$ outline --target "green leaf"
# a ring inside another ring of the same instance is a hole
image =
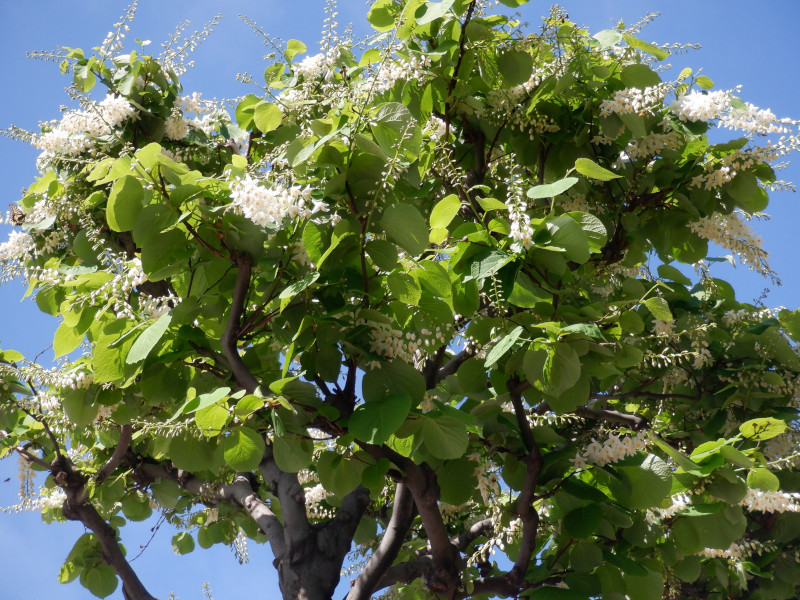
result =
[[[440,18],[446,15],[455,0],[442,0],[439,2],[428,2],[419,8],[415,14],[415,18],[418,25],[424,25],[429,23],[436,19]]]
[[[644,459],[640,466],[615,466],[614,470],[618,477],[610,481],[609,486],[616,499],[625,506],[632,509],[643,509],[657,506],[669,496],[672,486],[672,473],[668,465],[662,459],[650,453]]]
[[[367,19],[374,29],[381,32],[393,29],[395,24],[395,3],[391,0],[377,0],[371,7],[367,15]]]
[[[430,216],[430,223],[432,228],[446,228],[458,212],[461,206],[461,201],[456,195],[450,194],[438,202],[434,207]]]
[[[568,177],[561,180],[549,184],[537,185],[529,188],[526,194],[529,199],[540,199],[553,197],[563,193],[575,185],[580,180],[575,177]]]
[[[592,503],[585,506],[574,509],[565,515],[563,525],[566,532],[572,537],[586,539],[590,538],[599,525],[602,520],[603,513],[601,507],[597,504]]]
[[[605,226],[599,218],[590,213],[576,211],[565,213],[575,220],[583,231],[588,242],[589,246],[589,251],[593,253],[601,252],[608,240],[608,234]]]
[[[765,491],[778,491],[780,487],[780,483],[777,476],[775,476],[772,472],[765,468],[757,468],[752,470],[748,473],[747,480],[747,484],[749,488]]]
[[[126,359],[126,364],[134,364],[144,360],[161,339],[168,328],[172,320],[172,310],[162,315],[138,336],[128,352]]]
[[[169,447],[169,456],[175,466],[186,471],[193,472],[209,469],[214,462],[214,455],[212,445],[204,439],[199,439],[191,435],[181,435],[172,438]]]
[[[610,47],[620,43],[623,39],[622,35],[619,31],[613,30],[603,30],[591,36],[600,43],[600,48],[602,49]]]
[[[566,214],[555,217],[547,222],[547,227],[550,232],[552,245],[564,249],[564,256],[569,260],[581,264],[586,263],[590,257],[590,246],[588,237],[576,220]]]
[[[533,56],[527,52],[515,50],[507,50],[499,55],[497,59],[497,65],[505,83],[506,87],[511,87],[525,83],[530,79],[533,67]]]
[[[313,444],[310,440],[287,434],[273,439],[272,443],[275,460],[279,468],[286,472],[295,473],[309,466],[312,462]]]
[[[673,320],[673,316],[670,310],[668,302],[663,297],[653,297],[644,301],[643,303],[648,309],[655,319],[668,322]]]
[[[187,554],[193,551],[195,547],[195,543],[193,538],[189,532],[179,532],[172,536],[171,546],[174,553],[178,555],[182,555]]]
[[[627,34],[622,34],[622,36],[630,47],[637,49],[650,54],[660,61],[665,59],[669,56],[669,52],[646,42]]]
[[[358,406],[353,413],[349,421],[349,431],[355,435],[358,440],[373,444],[381,444],[387,441],[392,434],[396,432],[405,420],[411,408],[411,398],[406,394],[393,394],[377,401],[367,402]]]
[[[307,52],[307,48],[305,44],[298,40],[294,39],[290,39],[287,43],[287,47],[284,53],[285,58],[289,61],[293,60],[298,54],[302,54]]]
[[[417,209],[412,205],[403,203],[389,206],[385,211],[380,221],[389,238],[395,242],[411,256],[419,256],[428,246],[428,225]]]
[[[473,494],[478,486],[475,474],[476,463],[466,458],[461,458],[454,460],[447,461],[436,471],[437,479],[441,493],[441,501],[457,506],[467,501]]]
[[[80,345],[84,338],[84,334],[79,334],[74,327],[69,325],[65,322],[62,322],[57,329],[54,336],[53,347],[55,354],[55,359],[68,354],[74,350]]]
[[[143,208],[144,190],[139,180],[132,176],[128,175],[119,179],[115,182],[109,195],[106,213],[106,218],[110,228],[117,232],[132,231],[135,225],[137,217]]]
[[[258,129],[264,133],[267,133],[276,129],[280,126],[283,116],[283,111],[278,105],[265,102],[256,106],[253,116],[254,123]]]
[[[663,264],[658,266],[657,270],[659,277],[668,281],[672,281],[683,285],[690,286],[692,281],[677,269],[677,268],[667,264]]]
[[[704,89],[710,89],[714,87],[714,82],[708,77],[704,75],[700,75],[695,79],[695,83],[700,87]]]
[[[482,280],[493,275],[503,267],[514,259],[513,255],[499,250],[489,249],[484,249],[475,255],[470,264],[470,274],[461,280],[465,282],[472,280]]]
[[[551,346],[548,350],[548,355],[543,367],[543,381],[546,391],[551,394],[557,395],[571,387],[577,383],[581,374],[581,365],[579,357],[569,344],[560,342]]]
[[[622,177],[618,175],[602,167],[590,159],[586,158],[578,158],[575,162],[575,168],[577,172],[585,176],[603,181],[608,181]]]
[[[265,448],[264,438],[251,428],[243,426],[233,428],[225,438],[223,445],[223,453],[225,461],[232,468],[237,471],[251,471],[256,469],[264,456]]]
[[[455,459],[463,456],[469,443],[469,437],[465,424],[461,421],[449,416],[441,416],[437,418],[424,415],[421,430],[422,439],[428,451],[434,456],[441,459]]]
[[[417,305],[421,297],[421,289],[416,279],[406,273],[398,272],[394,272],[389,275],[386,280],[389,289],[393,296],[402,302],[412,305]]]
[[[365,465],[359,461],[349,460],[333,451],[323,451],[316,462],[317,472],[320,482],[326,490],[341,498],[354,489],[361,483],[362,475]]]
[[[512,348],[524,331],[524,327],[517,326],[510,332],[502,337],[491,349],[486,358],[485,368],[487,368],[493,365]]]
[[[108,565],[101,563],[94,567],[90,567],[84,570],[80,576],[80,583],[94,595],[100,598],[104,598],[111,595],[116,589],[118,584],[118,580],[115,571]]]
[[[786,422],[772,417],[767,417],[749,420],[739,426],[739,430],[742,436],[748,439],[759,441],[767,440],[773,438],[786,432],[787,428]]]
[[[212,404],[196,411],[195,416],[195,424],[200,431],[206,436],[211,437],[218,435],[230,419],[230,415],[226,406],[222,404]]]

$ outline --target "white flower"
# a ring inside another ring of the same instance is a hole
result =
[[[172,140],[182,140],[188,133],[188,126],[186,122],[180,114],[173,114],[166,122],[165,135]]]

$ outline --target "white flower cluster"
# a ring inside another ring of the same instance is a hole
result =
[[[484,504],[488,505],[492,497],[500,494],[500,490],[499,477],[495,470],[488,470],[485,465],[480,465],[474,468],[474,474],[477,478],[478,488]]]
[[[519,245],[527,251],[533,244],[533,239],[534,231],[530,223],[530,217],[527,213],[516,210],[511,210],[509,214],[510,222],[511,223],[509,237]]]
[[[612,100],[603,100],[600,105],[600,116],[606,116],[613,114],[626,114],[635,113],[639,115],[653,114],[660,109],[669,88],[668,84],[661,84],[643,89],[631,88],[616,91]]]
[[[693,222],[689,223],[689,228],[698,235],[718,245],[731,251],[739,260],[743,264],[763,275],[770,276],[772,272],[767,262],[767,254],[762,245],[762,239],[754,234],[752,228],[743,221],[751,216],[737,211],[728,215],[716,213]]]
[[[674,131],[666,133],[660,133],[652,132],[647,135],[628,144],[626,151],[628,157],[633,160],[645,158],[650,158],[661,153],[664,149],[671,149],[680,147],[683,141],[681,135]]]
[[[755,511],[771,513],[796,512],[800,512],[800,493],[789,493],[777,491],[766,491],[753,489],[749,489],[744,498],[740,501],[740,505],[751,511]]]
[[[430,59],[426,56],[419,56],[410,53],[409,57],[405,59],[395,60],[390,60],[379,66],[374,75],[374,90],[381,92],[391,89],[397,81],[410,81],[417,82],[425,78],[427,73],[426,70],[430,65]]]
[[[415,334],[411,332],[405,334],[400,330],[392,329],[389,325],[372,322],[372,333],[373,339],[370,346],[370,351],[378,354],[387,359],[399,358],[409,363],[413,361],[414,355],[419,348]]]
[[[769,109],[760,109],[750,103],[743,104],[745,108],[732,106],[734,98],[731,91],[699,92],[694,90],[688,94],[682,95],[671,103],[671,111],[683,121],[710,121],[719,118],[719,126],[752,134],[763,135],[774,133],[788,133],[788,125],[795,123],[789,119],[778,119]]]
[[[178,112],[172,114],[165,124],[165,135],[172,140],[178,141],[184,138],[189,132],[189,128],[187,123]]]
[[[329,62],[325,53],[319,53],[312,56],[307,56],[302,60],[292,66],[292,70],[298,75],[302,76],[306,80],[310,80],[317,79],[325,73],[329,67]]]
[[[679,97],[671,103],[670,109],[681,121],[709,121],[721,117],[729,107],[731,96],[730,91],[699,92],[694,90]]]
[[[640,432],[635,436],[631,436],[620,439],[619,434],[612,434],[602,444],[593,438],[591,443],[587,446],[583,453],[577,453],[571,461],[576,471],[586,469],[589,463],[601,466],[617,462],[631,456],[647,447],[648,441],[645,432]]]
[[[671,337],[674,333],[674,321],[663,321],[659,319],[654,319],[653,333],[658,336]]]
[[[54,125],[51,129],[34,140],[33,145],[42,150],[46,158],[59,154],[75,156],[93,147],[95,139],[107,137],[119,126],[124,122],[135,115],[135,108],[123,97],[110,94],[99,103],[92,103],[86,111],[69,110],[65,113],[60,122]]]
[[[261,185],[260,181],[247,175],[243,178],[233,180],[230,184],[232,205],[241,211],[243,215],[261,227],[279,229],[287,219],[300,217],[306,219],[320,211],[328,209],[322,201],[311,200],[311,191],[309,187],[302,188],[298,186],[287,188],[279,184]]]
[[[438,141],[443,140],[446,130],[446,125],[444,121],[435,115],[430,117],[425,126],[425,130],[429,133],[431,139]]]
[[[0,262],[6,262],[23,260],[32,256],[35,252],[35,244],[31,235],[26,232],[14,230],[10,232],[8,240],[0,245]]]
[[[686,509],[692,502],[690,496],[686,494],[676,494],[671,497],[672,504],[667,508],[660,508],[648,509],[645,516],[647,521],[651,524],[657,524],[660,522],[673,517],[679,512]]]
[[[304,489],[306,510],[308,518],[313,519],[323,519],[332,516],[331,510],[320,505],[320,503],[327,498],[329,494],[320,483],[312,487]]]
[[[119,405],[118,403],[111,406],[101,405],[98,406],[97,414],[93,420],[93,424],[98,424],[109,418]]]
[[[726,114],[722,115],[720,119],[719,126],[734,130],[738,130],[760,135],[764,135],[772,133],[786,133],[789,131],[785,124],[792,122],[784,119],[780,120],[768,109],[760,109],[750,103],[746,103],[746,108],[736,108],[730,107]]]
[[[774,550],[773,544],[766,544],[753,540],[741,540],[743,541],[733,543],[726,549],[715,549],[707,548],[699,552],[700,556],[711,558],[722,558],[738,560],[755,555],[759,555]]]

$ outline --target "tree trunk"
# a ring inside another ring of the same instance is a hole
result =
[[[337,556],[338,553],[330,553],[331,548],[326,548],[324,543],[319,543],[325,538],[314,532],[308,539],[299,556],[294,561],[288,558],[276,561],[279,578],[279,584],[283,600],[330,600],[339,582],[344,555]]]

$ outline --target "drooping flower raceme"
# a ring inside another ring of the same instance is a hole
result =
[[[295,186],[287,188],[279,184],[270,183],[263,185],[257,180],[247,175],[243,178],[233,180],[230,185],[232,205],[239,209],[244,216],[261,226],[272,229],[279,229],[287,218],[307,218],[325,208],[321,202],[311,201],[310,188]]]
[[[123,97],[110,94],[99,103],[94,103],[83,111],[70,110],[65,113],[60,121],[36,140],[33,145],[49,154],[77,155],[89,149],[94,143],[94,139],[105,137],[111,134],[113,130],[135,115],[135,108]]]

